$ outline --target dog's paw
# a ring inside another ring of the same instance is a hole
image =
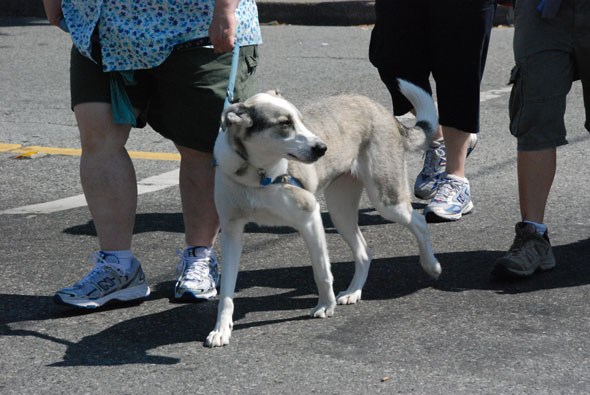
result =
[[[334,303],[329,304],[325,304],[319,303],[317,306],[312,309],[310,313],[311,317],[316,318],[324,318],[331,317],[333,316],[336,304]]]
[[[423,269],[425,270],[427,274],[436,280],[437,279],[438,279],[442,272],[442,270],[441,266],[439,262],[435,260],[434,262],[430,262],[428,263],[422,264]]]
[[[362,290],[358,290],[351,292],[347,291],[343,291],[338,294],[337,299],[337,304],[342,305],[354,304],[361,300],[361,298]]]
[[[231,330],[212,330],[205,341],[205,345],[209,347],[220,347],[228,344],[231,336]]]

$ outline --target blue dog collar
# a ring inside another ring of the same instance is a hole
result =
[[[287,184],[292,185],[296,187],[303,188],[303,184],[296,178],[288,174],[284,174],[277,177],[273,180],[269,177],[262,177],[260,181],[260,185],[267,186],[273,184]]]

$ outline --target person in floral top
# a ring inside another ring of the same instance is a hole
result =
[[[233,97],[238,102],[251,95],[261,39],[255,0],[43,0],[49,22],[69,32],[72,42],[70,76],[71,103],[79,128],[82,150],[80,169],[82,187],[97,231],[99,250],[92,255],[94,268],[79,281],[56,292],[54,299],[56,303],[79,308],[96,308],[113,301],[135,301],[148,297],[150,290],[140,263],[132,250],[132,238],[137,202],[137,188],[135,170],[125,147],[132,127],[140,128],[148,124],[158,133],[174,142],[181,156],[179,182],[185,229],[186,248],[181,252],[174,298],[183,301],[209,299],[215,295],[219,276],[217,259],[213,247],[220,227],[213,199],[213,181],[212,152],[227,91],[233,48],[239,45],[239,62]]]

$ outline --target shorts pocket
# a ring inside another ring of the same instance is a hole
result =
[[[246,46],[241,48],[243,60],[240,64],[236,83],[234,101],[244,101],[255,93],[254,79],[253,76],[255,75],[259,60],[258,50],[258,46]]]
[[[257,46],[255,46],[245,54],[246,73],[249,77],[255,73],[258,63],[258,50]]]
[[[512,85],[512,88],[509,100],[510,131],[513,136],[518,137],[525,133],[517,127],[520,123],[521,112],[524,104],[522,82],[520,77],[521,71],[520,66],[516,65],[511,69],[509,84]]]

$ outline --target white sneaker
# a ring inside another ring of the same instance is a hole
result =
[[[111,301],[121,301],[126,302],[144,299],[151,293],[140,263],[134,256],[129,270],[125,270],[116,257],[99,251],[90,256],[95,266],[85,277],[70,287],[63,288],[55,293],[53,300],[58,304],[83,308],[95,308],[100,307]]]
[[[179,276],[174,289],[174,300],[181,301],[208,300],[217,295],[217,288],[219,281],[219,269],[216,255],[214,250],[202,247],[195,247],[191,248],[186,248],[183,252],[178,254],[181,259],[177,269]]]
[[[424,155],[424,163],[421,171],[416,178],[414,186],[414,193],[416,197],[426,200],[433,198],[438,188],[438,184],[446,169],[446,147],[443,139],[432,142],[431,146],[427,149]],[[471,138],[467,153],[467,158],[477,145],[477,134],[470,134]]]
[[[467,179],[463,179],[452,175],[443,174],[440,178],[436,192],[434,197],[424,210],[427,222],[457,221],[464,215],[470,212],[474,206],[471,200],[470,191],[470,185]]]

